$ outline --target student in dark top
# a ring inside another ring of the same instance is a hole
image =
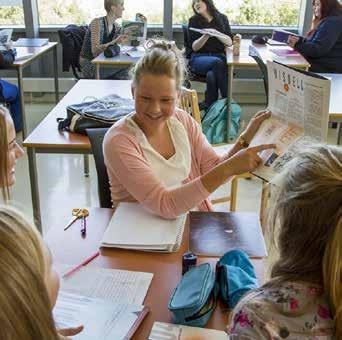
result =
[[[200,108],[207,108],[218,99],[219,91],[224,99],[227,97],[228,87],[228,76],[225,52],[225,48],[232,45],[232,34],[227,16],[219,12],[216,8],[212,0],[192,0],[192,7],[195,14],[189,20],[188,26],[189,28],[189,40],[192,52],[190,61],[191,71],[196,74],[206,76],[207,87],[205,95],[205,101]],[[201,29],[205,29],[206,34],[202,34],[198,32],[191,30],[191,28]]]
[[[311,65],[310,70],[315,72],[338,73],[342,73],[342,5],[336,0],[312,0],[314,16],[312,28],[308,33],[305,39],[290,35],[288,43],[291,46],[305,57]]]
[[[0,79],[0,103],[7,104],[9,105],[10,112],[13,120],[16,132],[22,131],[22,113],[20,103],[19,91],[17,86]],[[12,48],[13,43],[11,42],[6,44],[6,50],[0,52],[0,69],[6,67],[14,62],[15,58],[15,52]]]

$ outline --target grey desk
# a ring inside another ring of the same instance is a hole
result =
[[[100,67],[102,66],[107,67],[111,66],[114,67],[118,67],[122,66],[127,67],[131,65],[136,63],[140,58],[138,57],[132,57],[126,54],[121,54],[112,58],[106,58],[102,52],[101,54],[92,60],[92,63],[95,64],[96,68],[96,79],[100,79]]]
[[[41,218],[37,168],[36,163],[36,153],[75,154],[91,154],[91,146],[87,136],[73,133],[58,131],[57,127],[56,118],[61,117],[66,117],[66,106],[80,102],[87,96],[94,96],[99,98],[111,94],[116,94],[125,97],[131,97],[131,81],[123,80],[80,80],[74,86],[55,107],[31,133],[23,142],[23,146],[27,148],[28,155],[32,202],[33,206],[34,220],[41,231]]]
[[[25,111],[24,95],[23,84],[23,70],[26,66],[30,65],[33,61],[43,56],[47,52],[51,50],[53,51],[54,74],[55,96],[55,101],[57,104],[59,99],[58,78],[57,50],[58,42],[49,42],[48,44],[40,47],[15,47],[17,51],[17,57],[20,57],[21,55],[32,54],[32,56],[28,58],[22,60],[16,61],[11,65],[5,68],[8,69],[15,69],[17,73],[20,101],[22,111],[23,119],[23,140],[27,135],[27,123]]]

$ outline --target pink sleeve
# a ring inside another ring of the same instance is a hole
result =
[[[112,173],[135,199],[148,209],[156,214],[168,219],[175,218],[181,214],[186,212],[197,206],[209,196],[201,181],[200,177],[175,189],[169,190],[155,177],[138,144],[129,136],[122,134],[118,134],[113,136],[106,136],[104,143],[104,150],[105,162],[109,173]]]

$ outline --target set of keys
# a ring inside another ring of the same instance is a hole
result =
[[[65,231],[71,227],[78,219],[81,219],[81,227],[80,232],[81,230],[81,235],[84,236],[86,235],[86,217],[89,216],[89,211],[86,209],[76,208],[72,210],[72,213],[73,217],[65,227],[64,230]]]

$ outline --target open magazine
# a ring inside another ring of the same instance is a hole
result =
[[[122,23],[121,29],[121,33],[128,36],[127,40],[123,43],[126,45],[133,46],[137,46],[139,45],[146,40],[147,30],[147,22],[141,19],[139,15],[140,14],[137,14],[135,20],[123,20]]]
[[[272,113],[271,118],[265,120],[252,140],[250,144],[252,146],[272,143],[276,144],[276,149],[265,150],[260,153],[263,163],[252,173],[265,180],[270,181],[276,173],[280,172],[286,162],[293,158],[294,155],[308,145],[319,142],[326,142],[328,129],[329,111],[330,89],[330,80],[316,74],[291,68],[276,62],[267,61],[269,91],[268,92],[269,103],[268,108]]]

